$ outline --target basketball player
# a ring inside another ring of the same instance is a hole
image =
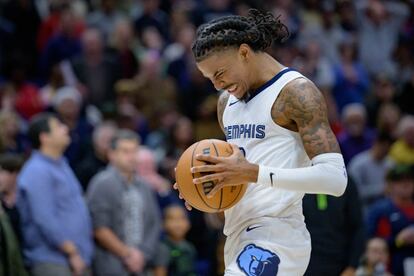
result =
[[[197,156],[199,160],[207,162],[207,165],[193,167],[192,172],[210,173],[202,177],[194,179],[194,183],[213,181],[217,184],[209,194],[213,194],[224,186],[250,183],[244,196],[238,204],[225,211],[225,223],[224,232],[227,237],[224,254],[225,258],[225,275],[303,275],[309,262],[311,248],[310,237],[305,225],[302,210],[302,198],[305,192],[341,196],[346,188],[347,178],[344,163],[337,141],[330,128],[327,117],[327,108],[322,94],[311,81],[296,71],[285,67],[264,51],[275,40],[280,42],[288,37],[288,30],[278,19],[269,14],[264,14],[256,10],[251,10],[248,16],[231,16],[219,18],[199,27],[193,49],[198,68],[204,76],[210,79],[217,90],[222,90],[218,103],[218,118],[227,140],[233,147],[233,153],[230,157]]]

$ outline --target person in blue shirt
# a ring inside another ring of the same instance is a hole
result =
[[[68,127],[61,122],[54,114],[42,113],[34,117],[30,123],[28,134],[34,150],[18,177],[18,195],[17,204],[21,218],[22,235],[23,239],[22,243],[24,259],[32,275],[47,276],[57,275],[61,276],[72,275],[88,275],[88,267],[91,262],[93,248],[91,222],[90,216],[83,197],[80,185],[63,154],[70,142]]]

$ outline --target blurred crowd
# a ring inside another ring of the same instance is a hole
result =
[[[318,86],[327,101],[331,126],[337,136],[347,166],[350,182],[344,197],[338,198],[322,195],[305,195],[303,207],[306,221],[312,237],[312,256],[307,275],[403,275],[413,271],[414,235],[414,0],[340,0],[334,1],[302,0],[0,0],[0,206],[1,275],[156,275],[221,275],[223,271],[223,219],[221,215],[205,214],[194,210],[187,213],[173,188],[175,164],[183,151],[194,142],[206,138],[224,139],[216,118],[217,91],[198,71],[191,52],[197,26],[217,17],[233,14],[246,15],[250,8],[258,8],[272,13],[288,26],[290,37],[285,43],[273,46],[267,51],[283,64],[301,72]]]

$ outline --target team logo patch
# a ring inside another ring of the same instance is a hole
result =
[[[279,265],[280,261],[279,257],[274,253],[270,251],[257,246],[253,244],[248,244],[242,251],[239,255],[237,259],[237,263],[240,269],[248,276],[273,276],[277,275]]]

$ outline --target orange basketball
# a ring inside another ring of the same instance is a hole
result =
[[[243,196],[247,188],[247,184],[231,186],[226,186],[219,191],[211,198],[207,198],[207,194],[212,190],[215,184],[214,182],[205,182],[201,184],[194,184],[192,180],[205,174],[203,173],[197,173],[193,174],[191,171],[191,167],[198,166],[206,163],[198,160],[194,157],[198,154],[207,154],[215,156],[228,156],[232,154],[232,147],[227,142],[215,139],[206,139],[195,143],[188,148],[181,156],[176,167],[176,180],[179,191],[185,200],[193,207],[202,211],[211,213],[220,212],[229,208],[236,204]]]

